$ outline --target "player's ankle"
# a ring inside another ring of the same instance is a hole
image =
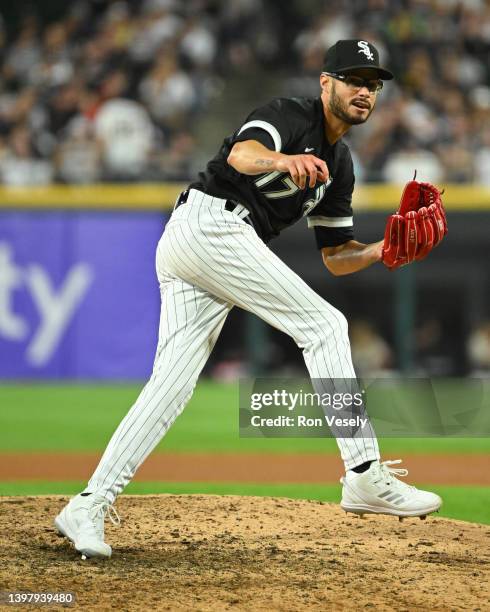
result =
[[[351,470],[357,473],[361,473],[365,472],[369,469],[371,465],[374,460],[370,460],[352,468],[351,469]]]

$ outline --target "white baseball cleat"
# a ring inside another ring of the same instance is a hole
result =
[[[345,511],[361,515],[368,513],[396,515],[401,520],[405,517],[419,517],[424,520],[427,515],[438,510],[442,504],[442,499],[436,494],[418,489],[399,480],[396,476],[404,476],[408,475],[408,470],[389,467],[402,462],[400,460],[379,462],[374,460],[367,471],[359,473],[349,470],[344,477],[340,480],[343,485],[341,506]]]
[[[76,550],[82,554],[82,559],[88,557],[111,558],[112,548],[104,542],[104,522],[106,513],[113,524],[120,525],[120,519],[115,509],[103,496],[92,493],[90,494],[80,494],[71,499],[54,520],[54,524],[60,533],[70,539],[74,544]]]

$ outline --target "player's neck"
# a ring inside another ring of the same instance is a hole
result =
[[[343,121],[336,116],[330,111],[328,109],[324,109],[324,115],[325,119],[324,124],[326,137],[330,145],[334,144],[350,129],[351,125]]]

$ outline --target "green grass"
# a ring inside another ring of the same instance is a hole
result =
[[[85,385],[7,384],[0,387],[0,451],[63,451],[67,452],[100,451],[105,447],[112,433],[141,390],[141,385]],[[338,452],[335,441],[331,439],[262,439],[238,438],[238,384],[219,384],[203,380],[199,384],[191,401],[158,448],[158,452],[229,452],[238,453],[261,452],[279,453]],[[260,484],[133,482],[125,492],[134,494],[155,493],[202,493],[277,496],[338,502],[340,498],[340,485]],[[439,486],[429,485],[429,489],[438,493],[445,499],[441,516],[490,524],[490,489],[473,486]],[[398,456],[403,453],[490,453],[490,439],[462,438],[380,439],[383,455]],[[0,495],[74,494],[84,486],[82,482],[59,482],[25,481],[16,483],[0,483]]]
[[[128,494],[155,494],[160,493],[183,494],[255,495],[260,496],[274,496],[327,501],[339,503],[342,488],[337,484],[316,485],[306,484],[241,484],[219,483],[192,483],[132,482],[126,490]],[[443,498],[444,504],[438,516],[480,523],[490,524],[490,489],[476,486],[445,486],[427,485],[428,489],[437,493]],[[74,494],[80,491],[85,485],[80,482],[60,482],[27,481],[19,483],[0,483],[0,495],[5,496],[9,495]]]
[[[0,451],[99,451],[105,447],[111,435],[138,395],[142,385],[85,385],[7,384],[0,387]],[[158,448],[162,452],[246,452],[297,453],[314,452],[337,453],[335,440],[306,438],[290,439],[262,439],[238,438],[238,384],[219,384],[204,380],[199,384],[191,401]],[[418,453],[490,453],[490,438],[420,438],[400,439],[388,438],[380,441],[383,454]]]

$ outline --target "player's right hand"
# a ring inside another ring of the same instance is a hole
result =
[[[300,154],[298,155],[283,155],[276,163],[276,169],[280,172],[285,172],[289,173],[293,181],[300,189],[304,189],[307,185],[311,188],[315,187],[317,181],[325,183],[329,178],[329,171],[325,161],[311,154]]]

